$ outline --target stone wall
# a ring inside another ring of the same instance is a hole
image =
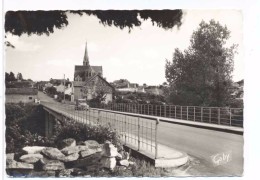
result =
[[[122,151],[118,152],[117,148],[110,142],[106,141],[104,144],[100,144],[93,140],[88,140],[84,142],[80,142],[76,143],[75,139],[70,138],[62,141],[58,144],[58,148],[50,147],[34,146],[30,146],[24,147],[22,153],[11,153],[6,155],[6,171],[9,176],[16,177],[18,176],[29,177],[91,177],[91,172],[103,169],[106,169],[112,171],[114,170],[116,166],[125,167],[134,165],[134,163],[129,161],[129,153]]]
[[[34,101],[37,97],[37,95],[27,95],[11,94],[6,94],[5,97],[6,103],[17,103],[21,102],[25,103],[34,102]]]

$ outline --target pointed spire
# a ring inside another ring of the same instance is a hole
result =
[[[85,52],[83,62],[84,67],[85,66],[89,66],[89,61],[87,47],[87,43],[86,41]]]

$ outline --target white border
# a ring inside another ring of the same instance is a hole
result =
[[[260,116],[259,112],[260,94],[260,82],[258,79],[260,71],[259,65],[260,60],[259,56],[260,28],[259,24],[260,20],[259,9],[259,1],[255,0],[180,0],[111,0],[50,0],[2,0],[5,1],[1,5],[2,12],[5,12],[9,10],[65,10],[69,9],[73,10],[88,9],[103,9],[101,10],[110,9],[241,9],[244,17],[244,36],[245,58],[245,92],[244,96],[245,100],[245,128],[244,132],[245,142],[245,151],[244,176],[241,178],[236,177],[232,179],[256,179],[259,170],[260,150],[259,140]],[[2,13],[1,23],[2,25],[1,31],[2,35],[1,37],[2,47],[0,51],[1,57],[1,61],[3,65],[1,68],[1,80],[0,97],[2,101],[0,109],[2,124],[2,130],[5,130],[4,119],[4,75],[4,66],[3,55],[4,49],[3,40],[4,36],[3,17]],[[4,149],[0,148],[1,159],[3,160]],[[4,144],[4,137],[1,137],[1,144]],[[3,167],[0,175],[3,176]],[[0,134],[4,136],[4,131]],[[33,178],[33,180],[39,179],[41,178]],[[228,177],[224,178],[222,179],[229,179]],[[6,162],[2,160],[3,164]],[[190,177],[189,179],[194,179]]]

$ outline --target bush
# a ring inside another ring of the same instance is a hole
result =
[[[6,152],[9,153],[18,151],[23,147],[27,145],[40,145],[47,144],[49,143],[47,139],[43,137],[44,133],[44,113],[41,106],[37,106],[34,104],[28,104],[21,103],[17,104],[9,103],[6,106]]]
[[[54,129],[55,129],[54,140],[55,144],[57,144],[64,139],[69,138],[74,138],[77,142],[89,140],[95,140],[99,143],[103,143],[107,140],[111,141],[119,150],[122,148],[120,141],[120,138],[118,134],[108,126],[105,127],[100,125],[95,126],[93,125],[88,125],[84,126],[80,123],[78,123],[72,120],[67,119],[67,120],[61,123],[57,123]]]

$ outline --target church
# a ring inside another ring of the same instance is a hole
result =
[[[104,103],[112,102],[113,97],[114,87],[103,78],[103,71],[102,66],[90,66],[87,48],[87,43],[86,43],[84,56],[83,61],[83,65],[75,65],[74,78],[73,85],[72,90],[73,88],[73,95],[72,102],[76,99],[80,99],[84,98],[85,99],[90,100],[96,97],[98,93],[103,93],[105,97],[105,101]]]

